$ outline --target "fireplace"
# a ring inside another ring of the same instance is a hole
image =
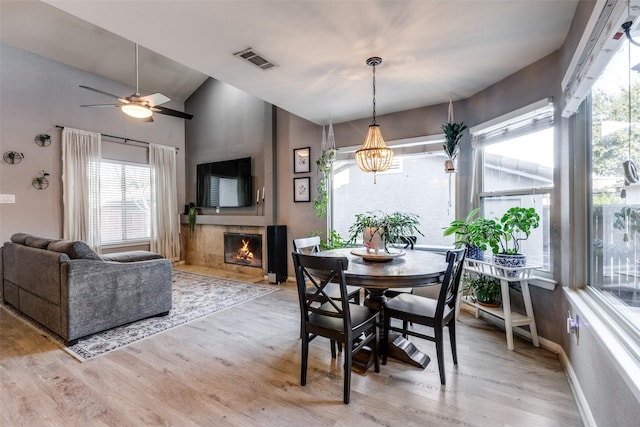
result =
[[[261,268],[262,268],[262,236],[258,234],[232,233],[224,232],[224,263]]]

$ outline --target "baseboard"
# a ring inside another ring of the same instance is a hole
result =
[[[562,346],[543,337],[539,337],[541,347],[558,355],[558,357],[562,366],[583,422],[586,427],[598,427],[593,416],[588,402],[584,393],[581,388],[579,380]],[[497,318],[488,315],[481,318],[499,327],[504,330],[504,322]],[[529,332],[521,328],[514,328],[514,333],[531,340],[531,336]],[[462,304],[461,309],[473,315],[475,314],[475,310],[466,304]]]
[[[593,416],[588,402],[585,395],[582,390],[577,376],[563,348],[558,344],[544,338],[540,338],[540,342],[542,347],[557,354],[562,365],[582,419],[585,426],[590,427],[597,427],[597,424]]]

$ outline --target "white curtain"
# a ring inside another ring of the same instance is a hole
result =
[[[101,151],[101,134],[99,133],[64,127],[62,134],[62,155],[63,171],[62,175],[63,191],[63,238],[71,240],[82,240],[99,253],[101,249],[100,230],[100,173]]]
[[[174,261],[179,260],[180,252],[179,221],[177,198],[176,152],[174,147],[165,146],[153,144],[149,144],[149,161],[151,173],[151,246],[151,250],[160,254],[167,259]]]

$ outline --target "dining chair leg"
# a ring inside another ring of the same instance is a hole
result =
[[[384,316],[384,330],[382,348],[382,364],[385,365],[387,364],[387,360],[389,349],[389,335],[390,321],[390,317],[388,316]]]
[[[457,365],[457,356],[456,335],[455,318],[451,319],[448,325],[449,333],[450,340],[452,353],[452,357],[454,365]]]
[[[306,385],[307,373],[308,355],[309,347],[308,336],[305,334],[302,339],[302,349],[301,372],[301,384],[302,386]]]
[[[345,404],[348,404],[350,399],[351,373],[352,369],[353,347],[353,342],[349,343],[345,343],[344,360],[345,358],[344,367],[344,398],[343,400]]]
[[[438,326],[434,328],[435,332],[435,339],[436,349],[438,364],[440,379],[442,385],[445,385],[446,380],[445,379],[444,360],[443,343],[443,326]]]
[[[336,343],[334,340],[330,340],[331,354],[331,355],[334,360],[337,356],[336,355]]]
[[[380,344],[380,339],[379,322],[376,322],[374,330],[375,335],[375,339],[373,352],[374,356],[374,368],[376,373],[380,372],[379,354]]]
[[[361,300],[360,299],[360,292],[359,292],[355,295],[354,299],[354,303],[358,305],[360,305]]]
[[[408,337],[407,333],[406,332],[408,329],[408,321],[404,320],[403,321],[403,335],[402,333],[403,338],[407,339]]]

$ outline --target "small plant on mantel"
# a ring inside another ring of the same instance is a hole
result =
[[[190,229],[190,234],[192,238],[195,234],[196,226],[198,212],[198,208],[195,206],[190,206],[188,212],[188,217]]]

